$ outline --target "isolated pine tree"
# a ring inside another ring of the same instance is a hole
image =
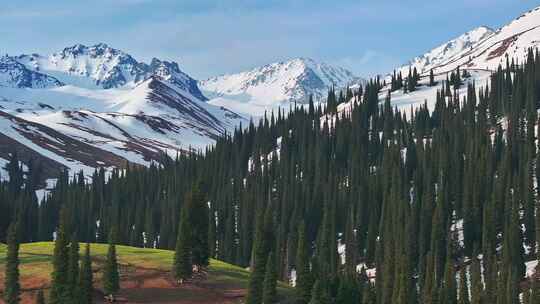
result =
[[[17,229],[17,224],[14,222],[9,225],[7,236],[7,251],[5,269],[4,298],[6,304],[15,304],[19,303],[20,299],[19,266],[19,243]]]
[[[56,234],[55,246],[53,256],[53,267],[50,297],[49,303],[54,304],[59,304],[70,303],[70,297],[69,293],[70,287],[68,279],[69,275],[69,244],[66,233],[67,219],[67,210],[65,207],[61,209],[60,216],[60,222]]]
[[[83,304],[91,304],[93,296],[93,278],[92,265],[90,253],[90,246],[87,242],[85,249],[85,252],[81,262],[79,275],[78,282],[78,303]]]
[[[185,206],[181,213],[179,226],[175,250],[173,262],[173,267],[172,271],[175,279],[179,282],[191,278],[193,269],[192,268],[192,257],[191,232],[191,228],[188,216],[188,210]]]
[[[275,303],[277,300],[277,272],[274,253],[269,253],[268,260],[266,266],[266,271],[264,280],[263,299],[262,303],[265,304]]]
[[[106,261],[104,269],[103,280],[104,290],[106,295],[113,295],[118,291],[120,287],[119,282],[120,278],[119,274],[115,242],[116,244],[116,231],[113,227],[109,235],[109,244]]]
[[[206,268],[209,264],[210,251],[209,246],[209,239],[208,235],[209,229],[209,210],[206,198],[198,184],[192,187],[191,191],[188,195],[187,204],[189,207],[189,217],[192,233],[192,262],[199,268]]]

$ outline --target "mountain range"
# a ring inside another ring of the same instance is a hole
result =
[[[363,80],[346,69],[319,62],[309,58],[298,58],[287,61],[274,63],[236,74],[218,76],[199,82],[205,95],[209,97],[211,104],[229,107],[235,111],[257,115],[262,115],[266,111],[282,107],[288,109],[291,104],[295,102],[301,104],[307,103],[311,95],[315,101],[322,101],[326,98],[329,87],[343,88],[347,86],[363,82]]]
[[[182,71],[179,64],[154,58],[148,63],[139,61],[125,52],[101,43],[90,46],[77,44],[49,55],[33,54],[0,57],[0,166],[6,162],[12,152],[16,150],[24,164],[31,159],[40,161],[44,168],[46,177],[53,177],[62,169],[82,170],[88,175],[97,167],[122,167],[128,163],[147,165],[162,158],[164,152],[171,156],[185,151],[202,150],[226,133],[242,123],[246,126],[251,116],[256,117],[279,107],[287,109],[295,103],[304,105],[311,95],[315,101],[323,102],[330,87],[342,88],[366,82],[348,70],[306,58],[299,58],[270,64],[239,73],[218,76],[198,81]],[[415,67],[423,77],[418,90],[412,93],[392,92],[393,105],[402,108],[434,101],[437,87],[426,87],[427,76],[432,69],[438,81],[444,80],[447,74],[458,67],[468,70],[472,76],[466,81],[485,83],[491,73],[508,60],[523,62],[527,49],[540,46],[540,7],[528,12],[496,31],[482,25],[419,56],[397,69],[406,75],[409,69]],[[349,103],[340,105],[341,111],[350,108]],[[381,100],[387,93],[388,87],[381,92]]]

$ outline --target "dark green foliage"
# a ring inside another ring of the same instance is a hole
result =
[[[296,292],[298,300],[298,304],[305,304],[309,302],[311,298],[312,278],[310,269],[309,256],[309,251],[308,242],[306,239],[305,223],[301,223],[298,232],[298,242],[296,258]]]
[[[328,292],[327,286],[320,280],[316,280],[313,286],[313,288],[311,294],[311,299],[308,304],[328,304],[332,303],[330,296]]]
[[[317,106],[311,98],[308,105],[269,113],[258,122],[253,121],[217,139],[215,145],[205,150],[179,154],[174,160],[164,157],[161,164],[143,168],[130,166],[107,175],[104,170],[97,170],[88,184],[81,173],[70,179],[68,172],[62,172],[52,193],[38,206],[33,190],[36,186],[40,169],[36,163],[23,175],[19,153],[10,154],[10,182],[0,182],[0,239],[5,241],[8,222],[20,221],[20,241],[51,240],[56,230],[57,236],[51,297],[54,303],[61,303],[68,283],[69,243],[66,238],[76,227],[78,239],[85,242],[107,242],[107,230],[117,227],[119,244],[176,249],[174,271],[178,279],[191,278],[192,264],[205,268],[209,255],[253,270],[254,303],[261,302],[269,252],[274,253],[277,276],[285,282],[294,268],[298,274],[296,291],[301,304],[312,300],[312,291],[323,285],[332,301],[346,290],[344,277],[355,275],[358,263],[377,272],[376,284],[357,282],[364,303],[464,303],[463,291],[457,292],[452,272],[463,271],[465,261],[470,261],[471,303],[514,303],[520,287],[527,286],[524,263],[538,258],[540,232],[539,201],[535,181],[540,172],[537,137],[540,88],[540,57],[537,50],[529,50],[526,61],[511,60],[492,74],[487,85],[464,80],[470,76],[464,67],[449,72],[446,81],[435,84],[435,71],[430,71],[429,85],[440,88],[424,104],[412,109],[397,110],[392,103],[391,92],[381,99],[384,83],[378,78],[372,79],[355,90],[334,88],[329,91],[326,107]],[[412,67],[409,73],[394,72],[389,91],[402,90],[408,92],[418,89],[420,76]],[[350,111],[334,116],[344,101],[350,101]],[[337,251],[338,244],[346,248],[345,265]],[[523,249],[523,243],[531,249],[527,254]],[[319,287],[313,286],[314,278],[320,281]]]
[[[109,235],[109,245],[107,254],[107,258],[105,263],[103,277],[103,282],[104,290],[106,295],[114,295],[120,288],[120,278],[117,259],[115,242],[116,244],[116,233],[115,229],[112,229]]]
[[[90,246],[87,242],[85,249],[85,253],[82,259],[80,267],[78,282],[78,303],[83,304],[91,304],[93,295],[93,275],[91,258],[90,253]]]
[[[268,260],[266,265],[264,283],[263,295],[263,299],[262,303],[265,304],[275,303],[277,300],[277,274],[275,261],[275,257],[273,253],[268,254]]]
[[[193,268],[192,267],[192,239],[191,226],[188,217],[188,208],[184,207],[180,217],[180,221],[174,257],[173,262],[172,272],[176,280],[179,281],[189,279],[192,275]]]
[[[68,280],[69,290],[68,292],[72,302],[78,302],[79,294],[78,295],[79,277],[79,244],[75,233],[74,235],[73,233],[69,247],[69,252],[68,259],[69,257],[68,266]]]
[[[210,254],[208,233],[209,229],[209,224],[208,220],[209,216],[209,210],[205,196],[198,185],[192,187],[192,188],[185,203],[189,206],[189,218],[192,235],[191,241],[192,247],[192,263],[198,267],[206,268],[209,264],[209,254]]]
[[[15,304],[19,303],[20,299],[19,265],[19,243],[17,229],[18,224],[14,222],[10,224],[7,234],[7,251],[5,269],[4,296],[4,300],[6,304]]]
[[[49,302],[52,304],[59,304],[70,303],[71,299],[69,280],[69,242],[67,236],[67,226],[68,216],[66,207],[61,209],[60,216],[60,223],[56,232],[55,246],[53,256],[53,268]]]
[[[272,275],[271,273],[267,273],[266,268],[270,250],[272,250],[271,246],[272,242],[272,220],[271,215],[272,211],[269,206],[265,212],[259,212],[257,223],[253,250],[252,255],[252,264],[247,297],[246,299],[246,303],[251,304],[258,304],[263,303],[263,297],[265,284],[265,273]]]
[[[341,278],[336,299],[335,304],[355,304],[359,303],[361,299],[360,296],[360,290],[354,278],[349,276],[346,276]]]

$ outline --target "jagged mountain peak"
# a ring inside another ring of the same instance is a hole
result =
[[[268,64],[243,72],[213,77],[199,83],[206,96],[210,97],[210,102],[221,106],[230,107],[237,111],[254,115],[258,115],[277,107],[288,107],[291,102],[305,103],[311,95],[316,100],[324,100],[330,87],[344,87],[351,83],[359,81],[357,77],[346,69],[319,62],[310,58],[298,57],[292,59]]]
[[[29,69],[24,65],[20,63],[14,58],[7,55],[0,57],[0,86],[15,88],[45,88],[63,86],[64,84],[55,78]]]
[[[105,89],[125,87],[134,87],[145,80],[153,76],[157,76],[187,91],[195,97],[201,100],[207,100],[199,89],[195,80],[181,70],[178,63],[153,58],[149,64],[138,61],[126,52],[112,47],[105,43],[100,43],[92,45],[77,44],[65,48],[61,51],[45,56],[36,54],[16,56],[17,61],[25,65],[28,69],[53,76],[66,84],[93,89],[94,88],[101,88]]]

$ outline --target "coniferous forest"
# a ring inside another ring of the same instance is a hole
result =
[[[274,303],[276,280],[294,281],[297,303],[361,303],[365,304],[414,303],[462,304],[477,303],[540,303],[540,282],[526,275],[526,265],[540,258],[540,201],[537,182],[540,171],[539,135],[540,81],[540,54],[530,49],[527,61],[519,64],[511,60],[492,75],[488,84],[466,82],[467,73],[456,70],[446,80],[436,84],[430,74],[429,86],[439,86],[433,112],[427,104],[403,113],[392,107],[391,91],[383,102],[378,99],[384,83],[375,78],[360,88],[329,92],[326,107],[317,106],[295,107],[270,114],[221,138],[204,152],[180,154],[147,168],[133,166],[110,173],[100,169],[88,180],[82,173],[70,178],[67,172],[58,177],[56,186],[40,205],[34,192],[39,186],[39,165],[31,166],[25,175],[14,152],[8,165],[9,179],[0,185],[0,241],[14,243],[12,231],[16,225],[18,242],[51,241],[55,232],[60,265],[76,255],[57,243],[110,243],[107,290],[112,294],[118,289],[114,244],[175,250],[173,274],[178,281],[191,277],[193,269],[206,267],[210,257],[252,269],[246,303]],[[64,264],[52,278],[62,283],[53,294],[59,298],[78,282],[70,273],[72,267]],[[405,79],[401,74],[392,76],[391,88],[412,91],[419,85],[420,77],[415,69]],[[338,105],[352,100],[352,111],[338,112]],[[467,95],[459,97],[457,90],[467,85]]]

